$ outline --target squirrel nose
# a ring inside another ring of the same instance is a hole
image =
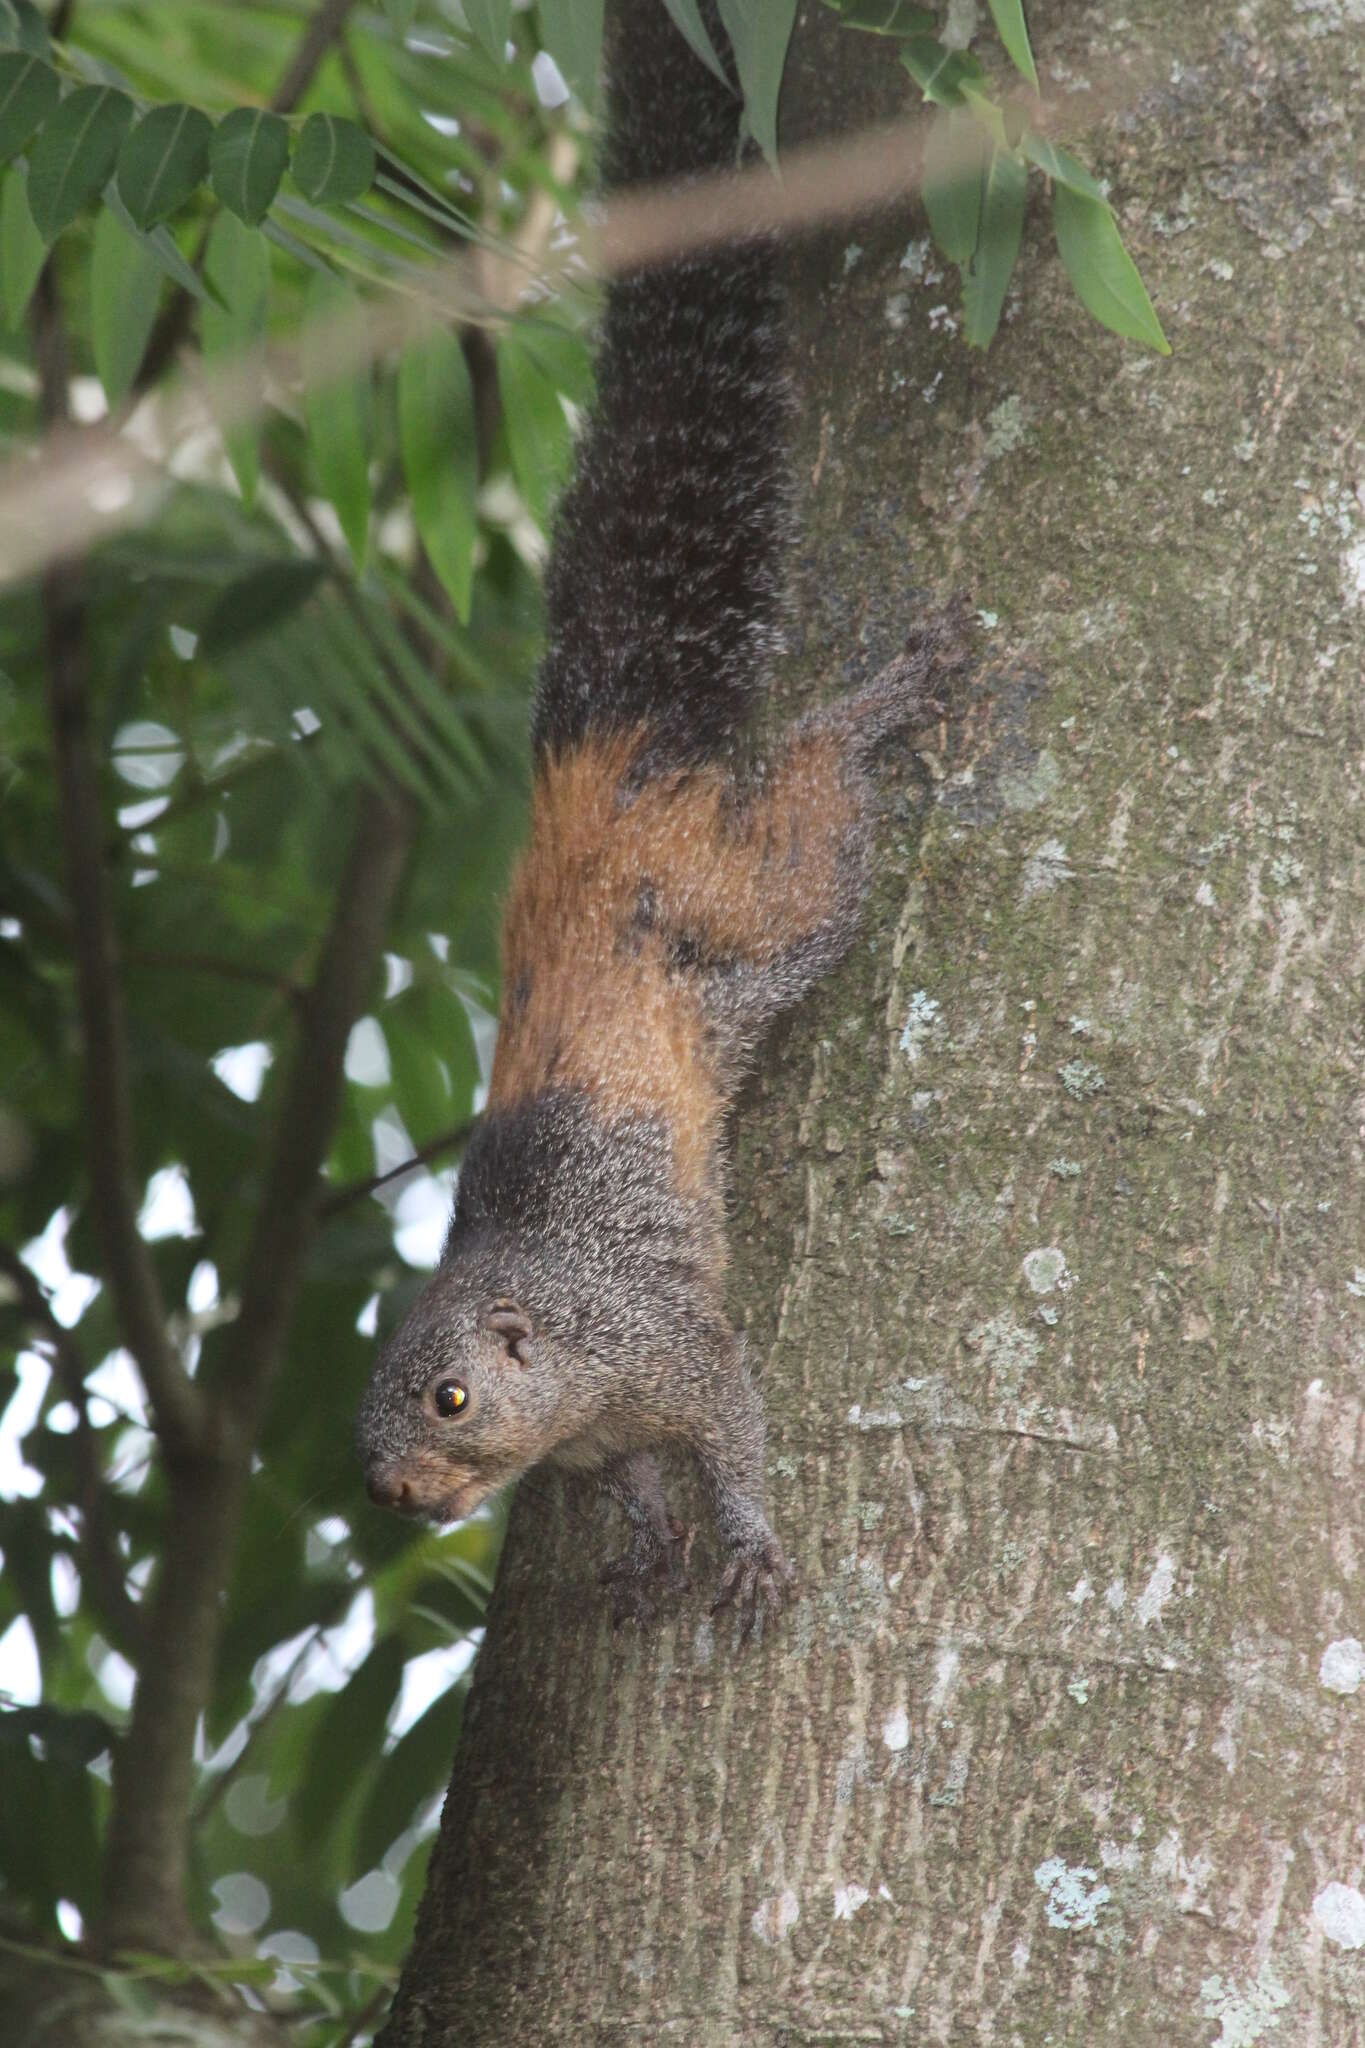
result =
[[[370,1467],[366,1475],[367,1491],[372,1501],[381,1506],[397,1508],[402,1506],[408,1501],[411,1489],[396,1464],[383,1464]]]

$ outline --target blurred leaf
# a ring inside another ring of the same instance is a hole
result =
[[[981,64],[969,51],[948,49],[933,36],[912,36],[901,46],[900,61],[920,86],[925,99],[946,108],[962,105],[962,83],[980,79],[983,75]]]
[[[29,154],[28,202],[36,227],[49,243],[102,187],[113,168],[122,141],[134,117],[133,103],[123,94],[106,86],[80,87],[65,98],[45,122]]]
[[[698,0],[663,0],[664,5],[676,25],[694,51],[722,83],[729,85],[730,81],[724,66],[716,51],[701,15]]]
[[[44,57],[50,50],[50,41],[43,16],[32,0],[0,0],[0,47],[15,47],[32,54]]]
[[[182,102],[155,107],[129,132],[119,152],[117,176],[119,193],[138,228],[148,229],[165,219],[188,199],[207,174],[212,125],[204,113]]]
[[[998,33],[1014,66],[1037,91],[1038,80],[1022,4],[1022,0],[988,0]]]
[[[716,0],[722,21],[731,42],[744,99],[747,127],[770,164],[777,165],[777,109],[783,72],[796,10],[796,0]]]
[[[376,171],[375,149],[367,133],[354,123],[319,111],[306,120],[295,148],[291,167],[292,179],[309,200],[318,204],[337,204],[360,198],[372,186]]]
[[[936,244],[946,258],[959,265],[967,265],[976,249],[981,219],[983,176],[983,141],[974,119],[963,110],[937,111],[933,116],[924,152],[922,195]]]
[[[204,283],[184,258],[166,225],[159,225],[149,231],[139,228],[128,212],[115,183],[105,187],[104,196],[105,204],[134,241],[151,255],[165,275],[196,299],[202,301],[209,296]]]
[[[586,107],[593,108],[597,96],[604,13],[603,0],[540,0],[539,13],[543,41],[566,83]]]
[[[58,102],[59,86],[57,75],[50,66],[31,54],[11,50],[0,57],[0,163],[21,151]]]
[[[199,653],[212,660],[231,648],[274,631],[313,595],[323,574],[323,566],[315,561],[282,558],[253,567],[230,583],[219,596],[200,629]]]
[[[304,402],[308,428],[309,452],[319,488],[335,509],[354,560],[362,567],[367,553],[370,500],[369,468],[370,380],[367,372],[325,382],[315,366],[310,368],[305,354],[306,381]],[[306,334],[320,334],[333,317],[346,317],[356,307],[355,295],[340,285],[313,279],[306,300]]]
[[[462,0],[465,19],[481,46],[496,63],[501,64],[504,60],[511,14],[511,0]]]
[[[1134,264],[1124,248],[1113,214],[1106,203],[1092,199],[1059,182],[1053,189],[1053,220],[1059,252],[1075,290],[1094,318],[1118,334],[1140,341],[1165,356],[1171,350]]]
[[[12,330],[17,329],[23,317],[46,255],[46,246],[33,223],[27,202],[25,173],[20,166],[13,166],[5,174],[0,199],[0,281],[6,324]]]
[[[209,152],[210,179],[215,192],[225,206],[245,224],[254,225],[262,219],[277,193],[288,159],[289,131],[285,120],[261,108],[238,108],[224,116],[213,132]]]
[[[92,346],[97,370],[111,408],[116,407],[131,387],[144,356],[157,315],[161,280],[160,265],[146,246],[131,239],[112,211],[102,210],[96,221],[90,272]]]
[[[375,1767],[355,1836],[354,1862],[359,1871],[378,1866],[398,1836],[410,1825],[420,1806],[443,1791],[450,1775],[469,1688],[465,1677],[431,1704]]]
[[[260,232],[243,224],[233,212],[222,212],[215,218],[206,249],[205,275],[217,295],[218,303],[206,301],[199,308],[206,360],[212,363],[220,360],[237,361],[264,340],[269,288],[269,256]],[[259,421],[225,426],[226,449],[246,504],[254,503],[259,474]]]
[[[975,252],[964,280],[964,337],[971,346],[985,348],[995,334],[1019,248],[1025,209],[1027,175],[1023,164],[1011,152],[992,148],[983,174],[980,230]]]
[[[398,1698],[406,1655],[401,1639],[391,1635],[378,1642],[344,1687],[329,1700],[309,1747],[309,1770],[289,1790],[301,1840],[311,1849],[340,1820],[344,1801],[362,1783],[383,1747],[385,1726]]]
[[[382,0],[383,10],[397,33],[401,35],[405,33],[413,21],[416,11],[417,0]]]
[[[477,531],[475,500],[477,481],[476,427],[472,386],[463,352],[452,334],[440,333],[407,349],[401,361],[398,378],[398,419],[403,466],[418,529],[433,566],[463,623],[468,623],[472,602],[473,562]]]
[[[500,336],[497,353],[499,383],[503,398],[503,415],[515,475],[523,494],[542,529],[548,530],[553,500],[567,473],[571,449],[571,433],[557,387],[526,347],[514,328]]]
[[[1102,188],[1078,160],[1067,151],[1052,144],[1036,133],[1026,131],[1019,141],[1024,155],[1050,178],[1082,196],[1107,204]]]

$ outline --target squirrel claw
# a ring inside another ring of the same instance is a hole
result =
[[[691,1587],[687,1569],[694,1531],[672,1522],[668,1539],[650,1544],[636,1544],[619,1557],[608,1561],[599,1571],[599,1582],[613,1590],[612,1621],[615,1630],[630,1621],[643,1628],[656,1619],[659,1592],[682,1593]]]
[[[713,1616],[732,1605],[740,1619],[739,1640],[741,1645],[747,1644],[761,1623],[778,1615],[795,1580],[795,1572],[775,1538],[770,1537],[759,1546],[738,1548],[732,1554],[711,1609]]]

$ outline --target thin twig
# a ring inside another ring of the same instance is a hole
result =
[[[471,1119],[431,1140],[415,1150],[412,1156],[401,1164],[380,1174],[344,1185],[325,1198],[319,1206],[319,1218],[328,1219],[432,1161],[462,1148],[475,1128],[475,1120]]]
[[[270,103],[273,111],[280,114],[292,112],[301,100],[333,44],[341,35],[357,0],[323,0],[302,36],[295,53]]]

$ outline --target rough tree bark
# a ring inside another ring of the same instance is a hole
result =
[[[952,297],[914,219],[884,220],[794,256],[808,528],[792,698],[874,670],[917,604],[965,586],[985,614],[993,696],[938,753],[904,767],[885,838],[884,876],[858,957],[775,1049],[739,1118],[734,1292],[767,1398],[774,1518],[800,1567],[804,1596],[772,1640],[739,1656],[696,1592],[650,1636],[611,1635],[593,1576],[614,1531],[586,1497],[518,1502],[419,1929],[384,2046],[636,2042],[1304,2043],[1365,2040],[1365,1615],[1360,1494],[1365,1435],[1362,733],[1361,167],[1348,109],[1363,87],[1358,10],[1326,0],[1193,9],[1176,0],[1030,8],[1046,87],[1091,80],[1127,110],[1091,140],[1176,350],[1162,363],[1102,335],[1075,306],[1037,209],[1011,320],[984,361],[943,329]],[[895,99],[884,47],[808,10],[784,107],[792,137],[854,124]]]

